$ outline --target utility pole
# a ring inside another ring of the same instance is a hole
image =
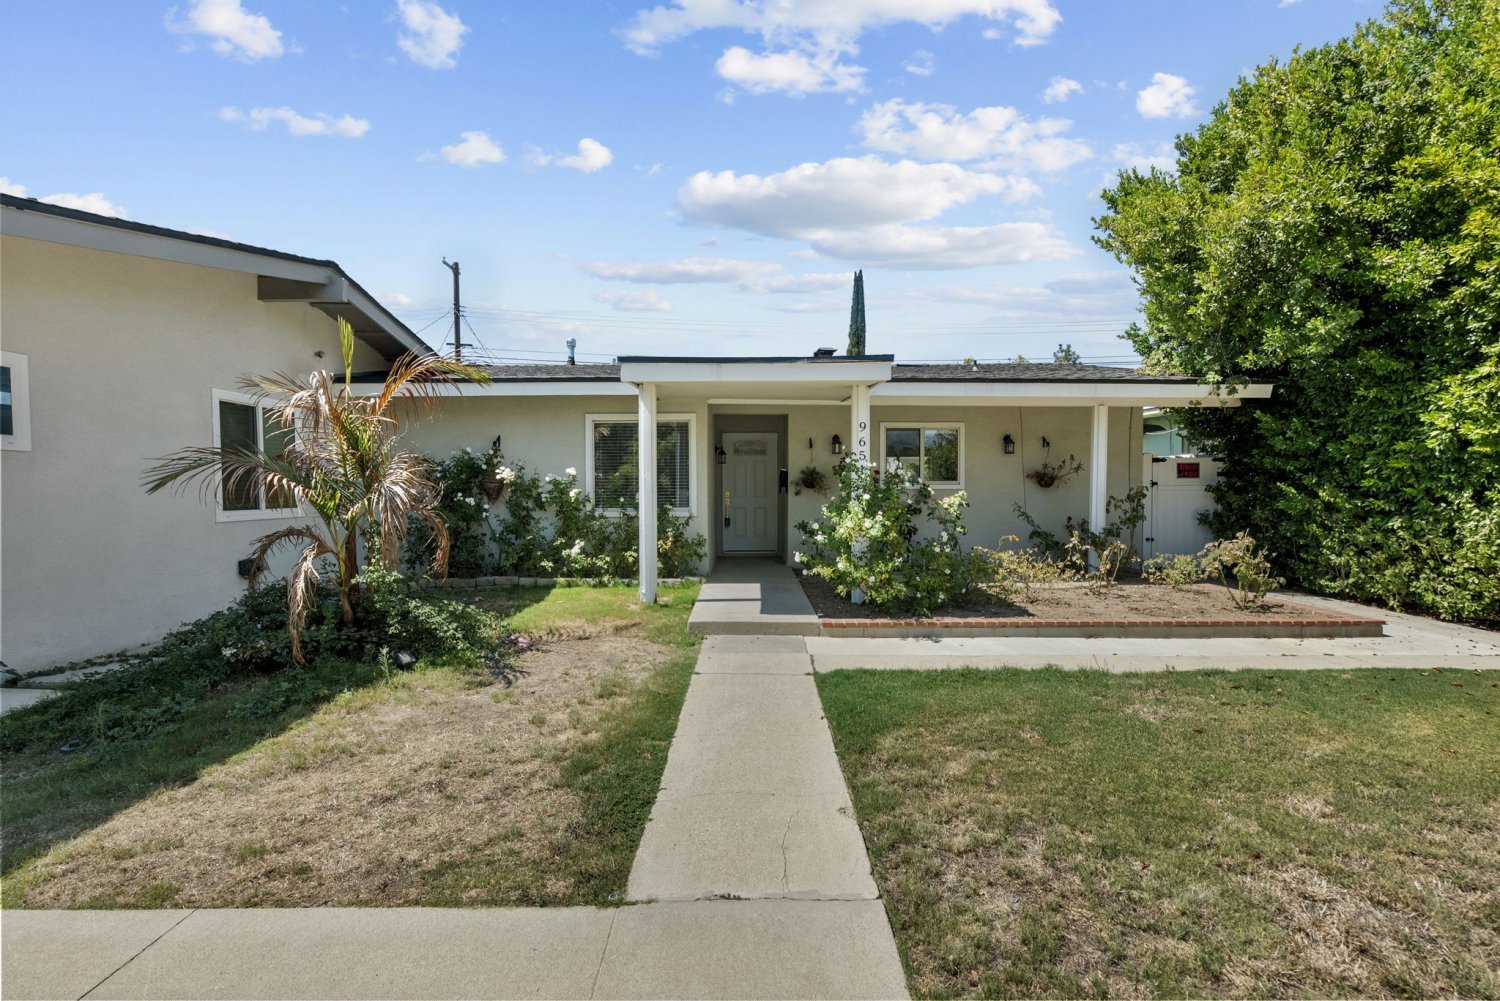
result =
[[[451,270],[453,278],[453,327],[454,361],[462,362],[461,317],[460,290],[460,269],[459,262],[448,262],[445,257],[441,262]]]

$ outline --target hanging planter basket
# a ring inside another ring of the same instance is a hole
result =
[[[1027,474],[1027,478],[1037,483],[1039,487],[1050,488],[1061,484],[1084,470],[1083,464],[1070,454],[1066,460],[1055,465],[1044,461],[1039,468]]]

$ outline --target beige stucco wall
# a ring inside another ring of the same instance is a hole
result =
[[[508,464],[523,464],[531,473],[562,475],[567,468],[575,468],[586,492],[587,415],[618,415],[635,421],[638,405],[636,396],[504,396],[471,394],[443,400],[431,417],[412,416],[406,421],[404,433],[413,447],[441,459],[467,447],[479,452],[488,448],[496,435],[502,436],[502,447]],[[708,472],[711,450],[706,403],[663,396],[658,400],[658,417],[686,414],[692,417],[693,463],[692,530],[711,537],[707,511],[709,502]]]
[[[339,348],[335,321],[304,304],[257,302],[255,275],[166,262],[5,235],[0,238],[0,347],[28,356],[32,451],[0,451],[0,656],[13,668],[28,669],[136,645],[230,603],[245,590],[235,566],[256,537],[289,523],[286,519],[218,523],[212,506],[197,495],[146,495],[139,480],[152,459],[189,444],[212,444],[213,388],[232,390],[241,374],[282,370],[295,373],[338,362]],[[378,369],[380,357],[361,344],[357,366]]]

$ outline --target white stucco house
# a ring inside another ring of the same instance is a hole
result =
[[[335,315],[349,318],[361,340],[356,365],[373,382],[402,352],[431,350],[335,264],[7,197],[0,220],[0,343],[9,391],[0,473],[2,658],[23,669],[140,643],[232,601],[244,586],[237,569],[252,539],[298,516],[251,497],[146,496],[139,482],[148,461],[185,445],[261,434],[253,403],[233,390],[244,373],[310,370],[338,359]],[[495,366],[490,384],[453,387],[435,419],[412,421],[407,432],[414,446],[441,457],[466,446],[480,451],[500,436],[507,459],[542,473],[574,468],[598,505],[640,509],[640,553],[655,554],[657,502],[688,516],[709,541],[705,573],[720,559],[755,553],[788,560],[800,542],[794,525],[817,517],[825,498],[796,484],[803,466],[831,470],[844,457],[915,463],[937,491],[968,491],[970,541],[986,546],[1027,530],[1013,509],[1018,504],[1059,533],[1068,515],[1103,524],[1105,502],[1150,478],[1143,450],[1143,407],[1228,406],[1269,395],[1271,386],[1253,385],[1226,396],[1191,379],[1153,376],[1118,368],[1065,364],[912,365],[886,355],[847,357],[816,349],[804,357],[620,357],[615,364]],[[1073,455],[1084,466],[1080,475],[1045,489],[1027,474]],[[619,472],[630,460],[663,475],[623,484]],[[655,599],[656,561],[647,559],[641,573],[641,595]]]
[[[254,401],[235,390],[246,373],[301,372],[336,364],[340,353],[335,316],[347,317],[357,332],[357,364],[375,369],[411,350],[431,350],[335,264],[0,195],[0,377],[5,380],[0,434],[0,660],[23,671],[137,645],[232,602],[245,590],[239,567],[254,538],[301,518],[300,512],[267,510],[264,498],[146,494],[140,480],[148,461],[187,445],[249,439],[262,433]]]

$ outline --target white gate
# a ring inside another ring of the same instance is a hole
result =
[[[1193,455],[1173,456],[1153,456],[1143,455],[1144,481],[1150,485],[1147,499],[1146,520],[1143,530],[1143,555],[1147,558],[1158,555],[1195,554],[1212,539],[1212,533],[1199,522],[1198,515],[1214,510],[1215,503],[1206,488],[1219,480],[1219,464],[1211,458]]]

